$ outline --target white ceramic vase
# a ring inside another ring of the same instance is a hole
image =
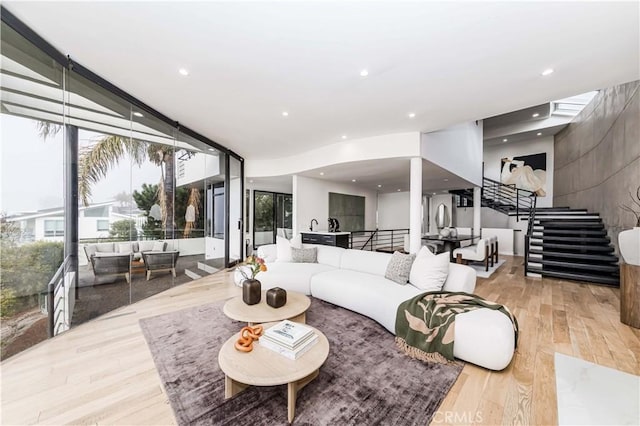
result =
[[[640,265],[640,227],[633,227],[635,228],[620,232],[618,236],[619,249],[625,263],[636,266]]]

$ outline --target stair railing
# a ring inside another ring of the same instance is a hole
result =
[[[534,192],[531,196],[531,206],[529,210],[527,229],[524,240],[524,246],[525,251],[524,256],[524,276],[527,277],[529,259],[530,241],[532,237],[534,223],[536,214],[537,197]]]
[[[384,251],[402,250],[404,246],[404,235],[409,234],[409,229],[405,229],[373,230],[352,231],[350,235],[350,242],[349,247],[353,249],[373,251],[379,250]]]
[[[520,221],[520,216],[530,211],[533,205],[532,199],[535,199],[536,195],[533,191],[518,188],[513,184],[505,184],[483,176],[483,186],[482,190],[483,202],[483,206],[491,207],[495,210],[505,213],[515,210],[516,216],[516,220]]]

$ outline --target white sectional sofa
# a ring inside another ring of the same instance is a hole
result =
[[[265,259],[268,269],[257,277],[261,282],[264,289],[278,287],[303,293],[359,313],[375,320],[395,335],[395,319],[398,304],[425,291],[408,284],[400,285],[384,277],[391,254],[305,244],[304,248],[317,247],[317,263],[302,263],[278,262],[276,245],[260,246],[257,255]],[[500,312],[484,308],[457,315],[455,325],[454,357],[493,370],[501,370],[508,366],[513,356],[515,339],[513,327],[508,317]],[[474,293],[476,274],[472,267],[451,263],[448,277],[442,289],[448,291]],[[236,271],[236,284],[240,285],[243,276]]]

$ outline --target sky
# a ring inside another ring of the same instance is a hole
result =
[[[61,132],[45,141],[38,135],[35,120],[0,114],[0,212],[10,213],[25,212],[63,206],[63,136]],[[131,165],[131,160],[127,157],[108,173],[107,177],[94,186],[91,203],[96,203],[113,200],[116,194],[123,192],[129,193],[141,187],[142,183],[155,184],[159,182],[161,175],[160,168],[146,161],[142,166]],[[79,130],[80,147],[86,146],[101,135],[85,130]]]

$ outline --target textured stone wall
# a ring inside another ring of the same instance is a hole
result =
[[[640,80],[601,90],[577,117],[564,129],[555,136],[555,155],[554,206],[558,207],[585,208],[592,212],[600,213],[617,252],[617,236],[619,232],[635,225],[635,219],[632,214],[624,211],[620,208],[621,204],[631,204],[629,192],[635,193],[640,181]]]

